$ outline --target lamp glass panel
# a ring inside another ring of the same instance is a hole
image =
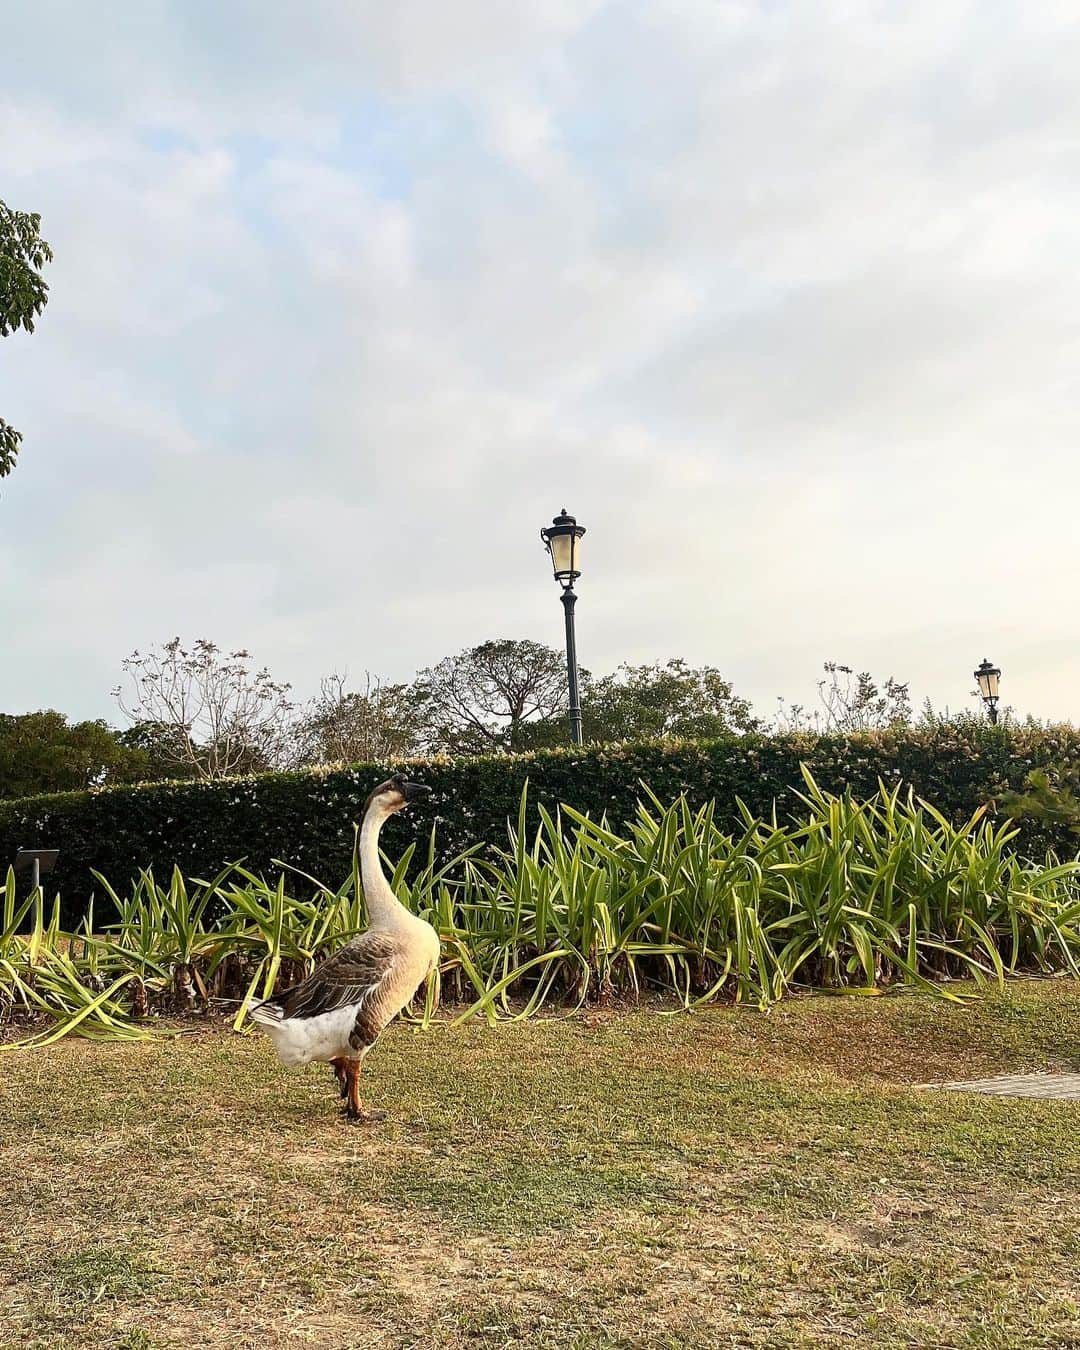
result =
[[[575,564],[575,537],[572,532],[553,535],[550,539],[550,545],[555,574],[564,574],[578,570]]]
[[[976,672],[980,695],[984,699],[997,698],[999,690],[999,674],[998,670],[992,670]]]

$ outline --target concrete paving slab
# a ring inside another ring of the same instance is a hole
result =
[[[1024,1074],[1003,1075],[976,1080],[944,1082],[920,1085],[925,1088],[938,1090],[971,1092],[997,1096],[1006,1096],[1053,1100],[1080,1100],[1080,1073],[1033,1072]]]

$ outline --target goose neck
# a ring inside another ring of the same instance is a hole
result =
[[[374,927],[400,926],[402,918],[409,913],[395,895],[383,872],[378,843],[380,831],[389,814],[374,808],[366,813],[360,830],[359,847],[362,883],[370,925]]]

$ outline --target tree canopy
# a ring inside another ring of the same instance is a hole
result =
[[[302,716],[299,731],[302,760],[311,763],[348,762],[376,762],[409,757],[419,752],[424,740],[418,700],[410,686],[402,683],[385,683],[367,674],[363,690],[348,690],[346,676],[334,674],[323,679],[320,692]]]
[[[124,745],[103,720],[93,720],[70,723],[65,715],[55,710],[44,710],[18,715],[0,714],[0,797],[14,797],[87,788],[107,782],[128,782],[147,777],[145,757],[136,750]]]
[[[384,763],[431,754],[466,755],[519,752],[567,744],[567,676],[564,653],[534,641],[505,638],[489,641],[447,657],[407,682],[385,682],[368,673],[360,687],[350,689],[346,675],[325,676],[318,694],[307,702],[292,701],[289,688],[242,650],[227,652],[205,638],[186,645],[178,636],[124,659],[125,687],[112,691],[131,725],[118,733],[102,721],[69,724],[63,713],[48,711],[0,718],[0,798],[121,782],[222,776],[331,763]],[[820,710],[782,703],[772,725],[764,724],[716,667],[676,660],[629,665],[597,678],[581,670],[584,736],[590,744],[669,738],[696,740],[771,730],[845,733],[907,725],[912,722],[909,688],[891,677],[881,683],[840,663],[828,662],[819,685]],[[1022,805],[1031,815],[1057,807],[1045,785],[1035,783]],[[923,724],[940,721],[927,709]]]
[[[155,728],[154,750],[164,764],[174,765],[180,775],[210,779],[280,767],[290,767],[295,760],[296,721],[294,704],[287,697],[290,685],[273,680],[267,668],[253,669],[248,651],[223,652],[210,640],[198,639],[188,648],[176,637],[145,652],[135,651],[122,662],[128,683],[113,691],[121,710],[134,723]]]
[[[703,738],[752,731],[761,725],[752,713],[749,702],[735,695],[732,684],[711,666],[691,667],[682,659],[671,659],[665,664],[621,665],[617,671],[598,680],[588,681],[583,698],[583,728],[586,741],[620,741],[662,737]]]
[[[29,333],[34,332],[35,322],[47,303],[49,286],[40,273],[53,256],[50,246],[40,235],[40,215],[13,210],[0,199],[0,337],[6,337],[21,329]],[[10,473],[14,466],[22,437],[16,429],[0,417],[0,479]]]
[[[818,681],[819,709],[809,710],[800,704],[786,704],[781,698],[777,714],[777,725],[780,730],[803,730],[843,734],[908,726],[913,721],[909,684],[898,682],[891,674],[881,686],[869,672],[856,673],[852,667],[835,661],[826,661],[823,668],[827,678]],[[929,710],[926,716],[932,719],[934,715]]]
[[[566,706],[566,668],[564,655],[542,644],[526,640],[501,639],[489,641],[445,659],[417,676],[413,689],[428,748],[451,753],[486,753],[527,749],[527,729],[534,723],[545,723]]]

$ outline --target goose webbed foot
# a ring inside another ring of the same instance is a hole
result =
[[[376,1109],[366,1109],[354,1110],[348,1103],[342,1112],[346,1123],[353,1125],[362,1125],[376,1123],[387,1120],[388,1116],[386,1110]]]

